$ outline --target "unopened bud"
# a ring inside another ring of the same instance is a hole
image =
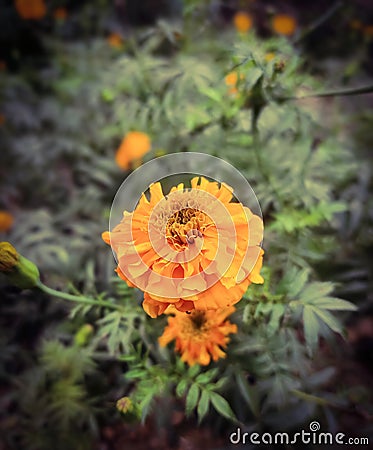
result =
[[[85,346],[89,341],[94,331],[93,325],[89,324],[85,324],[79,328],[74,337],[74,340],[75,344],[81,347]]]
[[[39,271],[36,265],[32,262],[18,253],[16,249],[8,242],[0,242],[0,271],[6,275],[10,283],[22,289],[26,289],[34,287],[39,283]]]

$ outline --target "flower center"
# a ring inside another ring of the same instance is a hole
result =
[[[192,310],[187,316],[188,320],[184,320],[182,323],[182,327],[181,332],[184,338],[191,338],[195,340],[201,340],[205,339],[208,329],[207,318],[204,311]]]
[[[166,238],[176,247],[187,243],[190,244],[194,244],[196,238],[203,237],[200,229],[205,221],[205,214],[198,210],[193,208],[185,208],[175,212],[168,220],[166,227]]]

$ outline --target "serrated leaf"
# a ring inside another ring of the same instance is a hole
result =
[[[237,383],[240,391],[243,397],[250,408],[255,417],[258,417],[260,412],[259,405],[259,401],[257,391],[248,384],[243,375],[241,371],[236,374]]]
[[[205,390],[203,390],[199,401],[197,410],[199,423],[200,423],[208,411],[209,407],[210,400],[209,391]]]
[[[198,383],[205,384],[209,382],[217,375],[218,371],[218,369],[213,369],[206,372],[199,374],[196,378],[196,382]]]
[[[219,394],[215,392],[210,392],[210,398],[211,402],[218,413],[222,415],[222,416],[235,422],[237,421],[237,419],[229,404],[225,398],[224,398]]]
[[[308,348],[312,352],[316,349],[318,342],[318,337],[320,326],[317,318],[312,307],[307,305],[303,308],[303,322],[305,338]]]
[[[314,305],[317,305],[318,308],[323,309],[331,310],[352,311],[356,311],[357,309],[356,305],[348,301],[342,299],[331,297],[323,297],[313,302]]]
[[[176,389],[176,394],[178,397],[182,397],[184,395],[187,388],[187,384],[188,384],[186,379],[183,379],[177,384]]]
[[[199,390],[198,385],[194,384],[190,387],[186,400],[186,413],[188,417],[196,406],[198,401],[199,395]]]
[[[313,308],[314,313],[332,330],[337,333],[342,334],[343,330],[343,326],[342,325],[332,314],[325,310],[322,310],[317,308]]]

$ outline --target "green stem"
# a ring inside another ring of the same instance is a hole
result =
[[[341,96],[349,96],[369,93],[373,93],[373,84],[371,85],[355,88],[343,89],[339,89],[317,93],[308,94],[299,96],[281,97],[275,97],[274,99],[277,101],[284,101],[304,99],[311,98],[330,97]]]
[[[330,8],[317,19],[307,27],[302,32],[299,37],[295,38],[293,41],[294,44],[297,43],[303,39],[311,33],[322,25],[338,11],[343,5],[343,1],[336,1]]]
[[[59,291],[49,287],[45,285],[39,280],[37,287],[42,291],[52,296],[56,297],[73,302],[83,304],[97,306],[106,307],[112,309],[120,309],[120,306],[112,303],[105,300],[95,300],[91,298],[78,295],[74,295]]]

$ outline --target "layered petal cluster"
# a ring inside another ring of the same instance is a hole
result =
[[[217,311],[212,310],[206,311],[202,311],[194,310],[189,314],[182,313],[173,308],[173,316],[168,318],[168,324],[165,329],[163,334],[159,339],[159,344],[163,347],[167,345],[171,341],[175,340],[175,348],[177,352],[181,354],[181,359],[191,366],[195,364],[206,365],[210,363],[211,359],[215,361],[226,356],[224,351],[230,339],[228,335],[232,333],[237,333],[237,326],[226,320],[228,316],[234,312],[235,308],[232,307]]]
[[[224,183],[210,182],[203,177],[191,179],[191,188],[185,190],[183,184],[173,187],[168,195],[164,196],[160,183],[153,183],[149,189],[149,199],[144,193],[133,213],[124,212],[122,221],[110,232],[103,233],[103,240],[112,246],[118,260],[117,274],[131,286],[139,288],[144,291],[143,309],[153,318],[165,312],[168,306],[173,305],[178,311],[207,310],[224,309],[238,302],[251,283],[262,283],[263,279],[260,275],[263,253],[260,245],[263,233],[263,223],[260,217],[252,213],[250,209],[234,201],[232,189]]]

